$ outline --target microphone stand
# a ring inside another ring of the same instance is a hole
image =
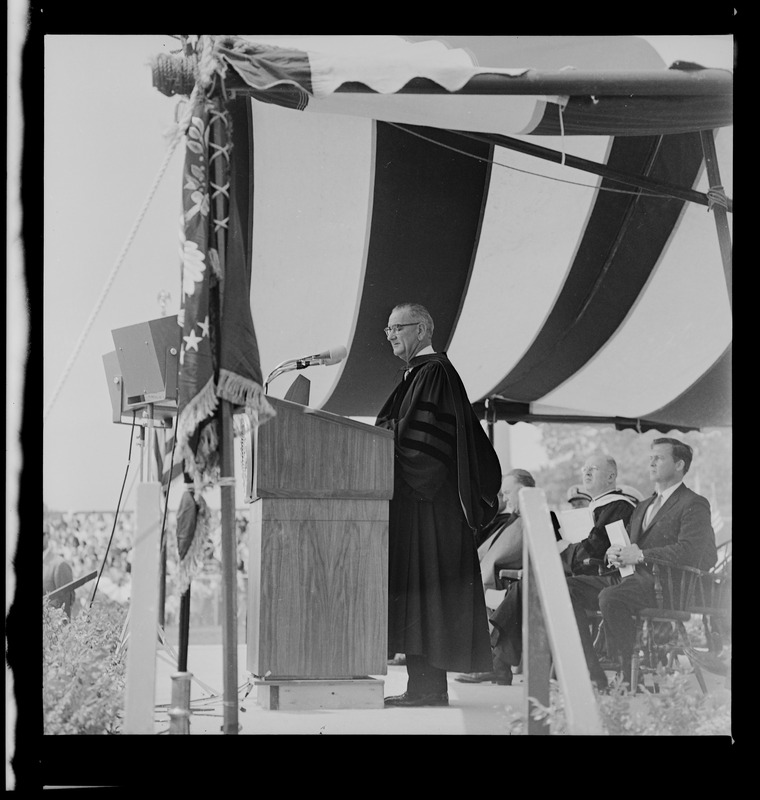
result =
[[[268,394],[268,388],[273,379],[283,373],[297,369],[297,360],[291,359],[282,362],[276,366],[268,376],[264,384],[265,394]]]
[[[268,376],[264,384],[265,394],[268,394],[268,387],[272,380],[281,374],[289,371],[308,368],[309,367],[324,364],[324,360],[321,359],[315,362],[308,358],[292,359],[284,361],[277,365]]]

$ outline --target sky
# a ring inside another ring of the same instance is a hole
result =
[[[103,355],[115,350],[111,330],[178,313],[180,297],[178,239],[183,145],[169,154],[167,132],[173,124],[178,100],[161,94],[152,84],[151,59],[179,49],[178,39],[161,35],[51,35],[45,37],[44,149],[43,406],[43,490],[45,503],[52,510],[116,510],[130,450],[130,425],[113,424]],[[517,426],[496,426],[496,446],[504,466],[538,467],[544,460],[537,427],[520,422]],[[135,496],[140,451],[136,435],[121,507],[130,508]],[[181,492],[173,489],[169,503],[176,508]],[[244,495],[239,481],[236,504],[244,505]],[[265,375],[276,365],[261,364]],[[169,293],[162,308],[159,295]]]

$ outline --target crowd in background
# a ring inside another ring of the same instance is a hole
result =
[[[94,571],[98,572],[96,597],[102,596],[120,604],[128,604],[130,597],[130,580],[134,527],[134,511],[120,511],[114,528],[115,513],[90,511],[64,512],[49,511],[48,516],[50,527],[50,541],[53,548],[71,567],[76,580]],[[221,513],[219,509],[211,509],[211,534],[205,546],[203,573],[196,577],[191,586],[191,609],[196,624],[217,624],[219,613],[221,566]],[[176,514],[170,510],[167,514],[165,529],[169,545],[166,552],[166,575],[165,624],[172,625],[178,617],[180,597],[175,593],[176,557]],[[237,547],[237,570],[239,589],[244,592],[247,570],[248,542],[248,509],[237,509],[235,520]],[[76,591],[76,603],[81,607],[88,606],[96,583],[94,578]]]
[[[128,604],[130,597],[130,578],[134,525],[134,511],[120,511],[114,530],[114,512],[53,512],[49,513],[51,544],[59,555],[71,566],[75,579],[94,571],[102,572],[97,583],[97,594],[120,604]],[[211,509],[211,535],[206,544],[203,573],[195,578],[191,587],[191,611],[194,625],[203,624],[216,625],[220,617],[221,569],[220,536],[221,532],[221,510]],[[165,625],[174,624],[178,617],[180,599],[174,589],[174,577],[176,573],[175,514],[169,510],[166,521],[166,531],[170,545],[167,550]],[[236,509],[237,568],[238,588],[244,598],[247,577],[249,509]],[[81,607],[89,604],[95,584],[94,579],[76,591],[76,603]],[[730,517],[728,528],[724,529],[724,518],[714,515],[713,524],[719,543],[730,536]],[[642,494],[631,487],[625,487],[640,498]],[[569,508],[571,504],[567,500],[563,507]]]

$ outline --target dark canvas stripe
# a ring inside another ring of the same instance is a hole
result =
[[[391,309],[400,302],[419,302],[428,307],[435,321],[434,349],[444,350],[450,339],[465,295],[477,245],[488,182],[490,166],[482,161],[445,148],[387,124],[376,123],[374,194],[365,275],[354,335],[340,380],[323,406],[327,412],[373,417],[394,387],[398,364],[383,332]],[[442,130],[414,128],[428,137],[488,159],[493,147]]]
[[[531,402],[545,396],[585,365],[616,331],[625,318],[649,277],[678,221],[684,201],[600,191],[566,282],[541,331],[515,367],[487,394],[498,394],[512,401]],[[663,137],[658,147],[658,137],[619,138],[614,141],[608,163],[615,168],[685,186],[692,186],[700,168],[702,152],[698,133]],[[622,185],[604,179],[602,185],[620,189]]]

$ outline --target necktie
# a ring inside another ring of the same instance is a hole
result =
[[[662,503],[662,495],[658,493],[654,501],[651,505],[649,510],[647,526],[648,527],[650,526]]]

